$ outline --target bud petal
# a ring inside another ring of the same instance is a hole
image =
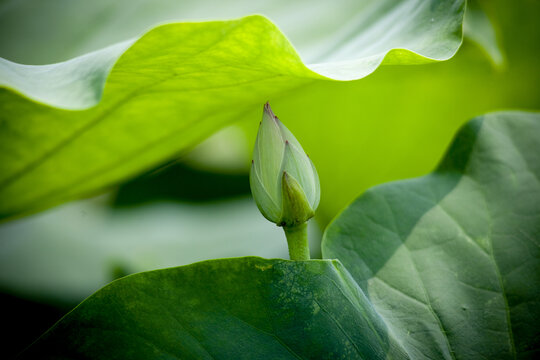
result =
[[[314,216],[314,211],[310,206],[302,189],[300,184],[296,180],[296,179],[284,171],[282,181],[283,212],[279,224],[281,226],[293,227],[302,224]]]
[[[305,194],[307,200],[311,208],[316,209],[318,205],[320,197],[320,189],[318,175],[311,161],[304,152],[303,149],[296,146],[291,142],[287,141],[286,140],[281,172],[286,172],[296,180]]]
[[[250,173],[250,185],[253,196],[256,200],[257,206],[265,218],[272,222],[277,223],[281,216],[281,206],[275,202],[275,199],[271,197],[261,181],[257,171],[254,171],[254,162],[252,162]]]
[[[304,222],[313,216],[320,200],[320,187],[318,175],[313,164],[294,135],[285,127],[273,113],[268,103],[264,107],[263,117],[259,129],[253,154],[253,159],[250,174],[250,183],[254,199],[262,214],[269,220],[281,226],[295,226]]]

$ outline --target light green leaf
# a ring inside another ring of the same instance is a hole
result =
[[[95,191],[165,159],[199,141],[204,135],[237,118],[248,109],[260,106],[260,95],[267,97],[305,83],[306,79],[290,79],[291,74],[311,74],[302,64],[287,41],[270,22],[258,15],[237,21],[166,25],[150,32],[133,46],[118,60],[109,76],[102,100],[98,106],[85,111],[67,111],[36,104],[6,89],[0,91],[1,119],[0,140],[0,213],[3,217],[43,207]],[[261,56],[279,53],[279,58]]]
[[[453,55],[461,41],[461,21],[463,14],[463,1],[449,1],[431,6],[425,5],[413,11],[416,2],[399,3],[415,15],[397,17],[402,21],[389,21],[396,16],[396,2],[389,1],[384,7],[378,2],[371,3],[373,12],[358,13],[377,21],[363,24],[360,37],[351,51],[336,61],[306,67],[287,40],[272,23],[260,16],[253,16],[234,21],[172,24],[158,27],[143,36],[116,61],[100,96],[102,75],[84,76],[65,82],[67,87],[57,88],[59,72],[88,62],[79,59],[52,67],[45,67],[43,74],[31,66],[36,87],[26,88],[30,97],[72,109],[101,99],[97,106],[81,111],[67,111],[32,102],[7,88],[0,90],[0,216],[4,218],[31,212],[98,191],[162,161],[191,146],[209,133],[247,113],[254,114],[265,100],[282,97],[286,92],[324,78],[311,70],[341,78],[356,78],[365,76],[377,67],[387,52],[396,47],[409,48],[412,52],[401,50],[392,51],[386,58],[389,63],[416,63],[430,58],[445,59]],[[21,92],[27,76],[22,66],[3,61],[2,82]],[[75,102],[68,84],[76,84],[78,95]],[[387,36],[380,38],[378,28],[387,31]],[[365,46],[366,41],[374,46],[368,51]],[[431,28],[418,37],[417,31]],[[109,67],[111,61],[103,61]],[[95,59],[95,54],[86,58]]]
[[[308,359],[380,359],[400,357],[400,350],[388,333],[384,324],[360,289],[344,268],[337,261],[317,260],[298,262],[250,257],[209,261],[182,267],[137,274],[115,281],[86,300],[36,342],[22,357],[46,359],[60,358],[111,359]]]
[[[533,358],[539,350],[540,292],[540,143],[540,114],[513,112],[489,114],[475,119],[462,129],[438,169],[430,175],[416,179],[382,185],[369,190],[346,209],[326,230],[323,241],[323,256],[329,258],[337,258],[346,266],[385,321],[391,333],[395,335],[412,358],[479,359]]]

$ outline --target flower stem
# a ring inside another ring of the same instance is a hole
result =
[[[309,260],[310,256],[307,233],[307,221],[301,224],[293,227],[289,227],[285,226],[283,227],[287,240],[290,258],[292,260]]]

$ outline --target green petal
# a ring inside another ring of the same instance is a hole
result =
[[[252,165],[249,178],[250,180],[250,185],[253,196],[257,206],[265,218],[272,222],[277,223],[280,219],[281,211],[280,204],[277,204],[271,197],[267,190],[262,183],[257,172],[255,170],[255,166],[253,163]]]
[[[314,216],[314,212],[310,205],[302,188],[296,179],[291,175],[286,172],[283,172],[282,182],[283,212],[279,225],[291,227],[296,226],[305,222]]]
[[[265,109],[263,113],[263,117],[259,127],[253,155],[254,165],[254,169],[257,173],[262,184],[274,202],[279,206],[281,202],[280,189],[280,173],[283,154],[283,143],[279,128],[268,105],[265,105]]]
[[[312,204],[316,203],[318,182],[315,178],[317,174],[313,172],[313,167],[310,160],[300,147],[300,149],[292,143],[288,142],[285,147],[283,162],[281,172],[285,171],[296,179],[303,190],[309,203]]]

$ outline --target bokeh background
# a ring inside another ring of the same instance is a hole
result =
[[[186,264],[207,259],[252,255],[270,258],[287,258],[287,248],[283,232],[260,215],[250,196],[248,174],[251,151],[263,104],[259,110],[250,112],[231,126],[223,129],[187,153],[134,178],[99,196],[62,205],[38,214],[0,224],[0,296],[5,327],[10,330],[3,340],[8,355],[20,351],[80,301],[110,281],[134,272]],[[457,55],[445,62],[413,66],[383,66],[367,78],[350,82],[315,82],[271,100],[274,111],[299,139],[317,167],[322,185],[322,201],[315,220],[310,223],[310,243],[313,257],[320,257],[320,240],[324,228],[340,210],[366,189],[384,182],[423,175],[434,168],[458,128],[466,121],[483,113],[508,109],[540,109],[540,25],[540,2],[533,0],[507,1],[471,1],[473,7],[484,12],[497,39],[495,50],[480,46],[474,37],[466,37]],[[283,1],[260,2],[242,1],[225,2],[131,1],[5,1],[0,1],[0,57],[26,64],[45,64],[64,60],[136,36],[159,23],[176,20],[226,19],[254,13],[266,15],[277,24],[306,58],[321,51],[319,43],[310,42],[310,35],[321,16],[326,15],[319,31],[338,31],[343,18],[362,10],[352,1],[338,2],[330,14],[325,7],[308,7],[302,2],[292,7]]]

